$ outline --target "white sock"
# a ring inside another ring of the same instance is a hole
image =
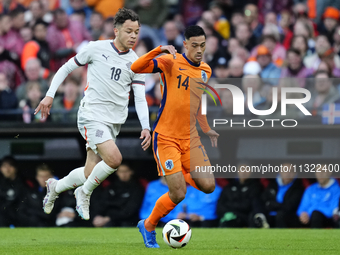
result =
[[[116,171],[118,169],[114,169],[109,166],[102,160],[95,166],[92,172],[84,184],[82,188],[85,194],[91,194],[94,189],[110,175]]]
[[[86,167],[80,167],[73,170],[66,176],[58,181],[56,187],[56,192],[59,193],[63,192],[67,190],[73,189],[84,184],[86,180],[86,179],[84,172],[84,168]]]

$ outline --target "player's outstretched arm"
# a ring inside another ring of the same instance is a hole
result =
[[[150,130],[148,129],[143,129],[141,132],[140,140],[141,139],[143,140],[141,144],[142,147],[144,151],[149,147],[151,143],[151,139]]]
[[[52,107],[53,99],[58,88],[63,82],[68,75],[74,70],[79,67],[76,63],[75,59],[73,57],[59,69],[53,78],[50,86],[46,94],[46,97],[40,102],[38,106],[35,110],[35,116],[40,110],[41,112],[41,119],[47,118],[47,114],[49,116],[51,107]]]
[[[36,115],[40,110],[41,112],[41,119],[44,119],[48,117],[49,114],[50,116],[50,110],[52,106],[53,100],[53,98],[48,96],[44,96],[46,97],[40,102],[38,106],[35,110],[34,115]]]
[[[204,134],[208,135],[211,141],[212,147],[217,147],[217,142],[219,135],[217,132],[211,129],[212,130],[210,130]]]
[[[163,53],[168,53],[173,55],[175,60],[176,56],[176,49],[171,45],[168,45],[164,46],[159,46],[151,51],[145,54],[135,61],[131,66],[131,70],[136,73],[155,73],[160,71],[158,67],[157,60],[153,59],[156,57],[160,54]]]

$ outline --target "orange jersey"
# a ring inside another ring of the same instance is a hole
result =
[[[210,128],[207,122],[206,116],[201,115],[200,106],[204,85],[197,82],[206,83],[211,75],[211,68],[205,63],[195,64],[188,59],[185,54],[176,54],[176,59],[170,54],[164,55],[158,58],[153,59],[161,53],[160,46],[141,57],[132,64],[131,70],[137,73],[142,73],[161,72],[162,99],[158,115],[153,128],[155,132],[172,138],[185,139],[189,139],[198,136],[196,125],[196,120],[198,120],[203,132],[208,132]]]

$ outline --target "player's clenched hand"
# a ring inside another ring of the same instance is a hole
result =
[[[53,98],[48,96],[46,96],[39,104],[37,108],[35,110],[34,115],[36,115],[40,110],[41,112],[41,119],[45,119],[49,116],[46,115],[50,115],[50,110],[52,106],[53,100]]]
[[[205,134],[208,135],[211,141],[212,145],[212,147],[217,147],[217,140],[219,136],[219,135],[216,131],[212,130],[209,131]]]
[[[309,214],[308,216],[307,212],[302,212],[299,218],[302,223],[304,224],[308,224],[309,220]]]
[[[142,130],[141,134],[140,139],[144,139],[142,143],[141,144],[144,151],[150,146],[151,142],[151,138],[150,131],[147,129],[143,129],[145,130]]]
[[[166,46],[161,46],[161,51],[165,53],[172,54],[174,59],[176,59],[176,55],[177,51],[174,46],[170,45],[164,45]]]

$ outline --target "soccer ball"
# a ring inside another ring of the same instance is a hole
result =
[[[164,242],[173,248],[181,248],[187,245],[189,241],[191,238],[191,230],[189,226],[185,221],[179,219],[175,219],[170,221],[164,226],[162,233],[162,235]]]

